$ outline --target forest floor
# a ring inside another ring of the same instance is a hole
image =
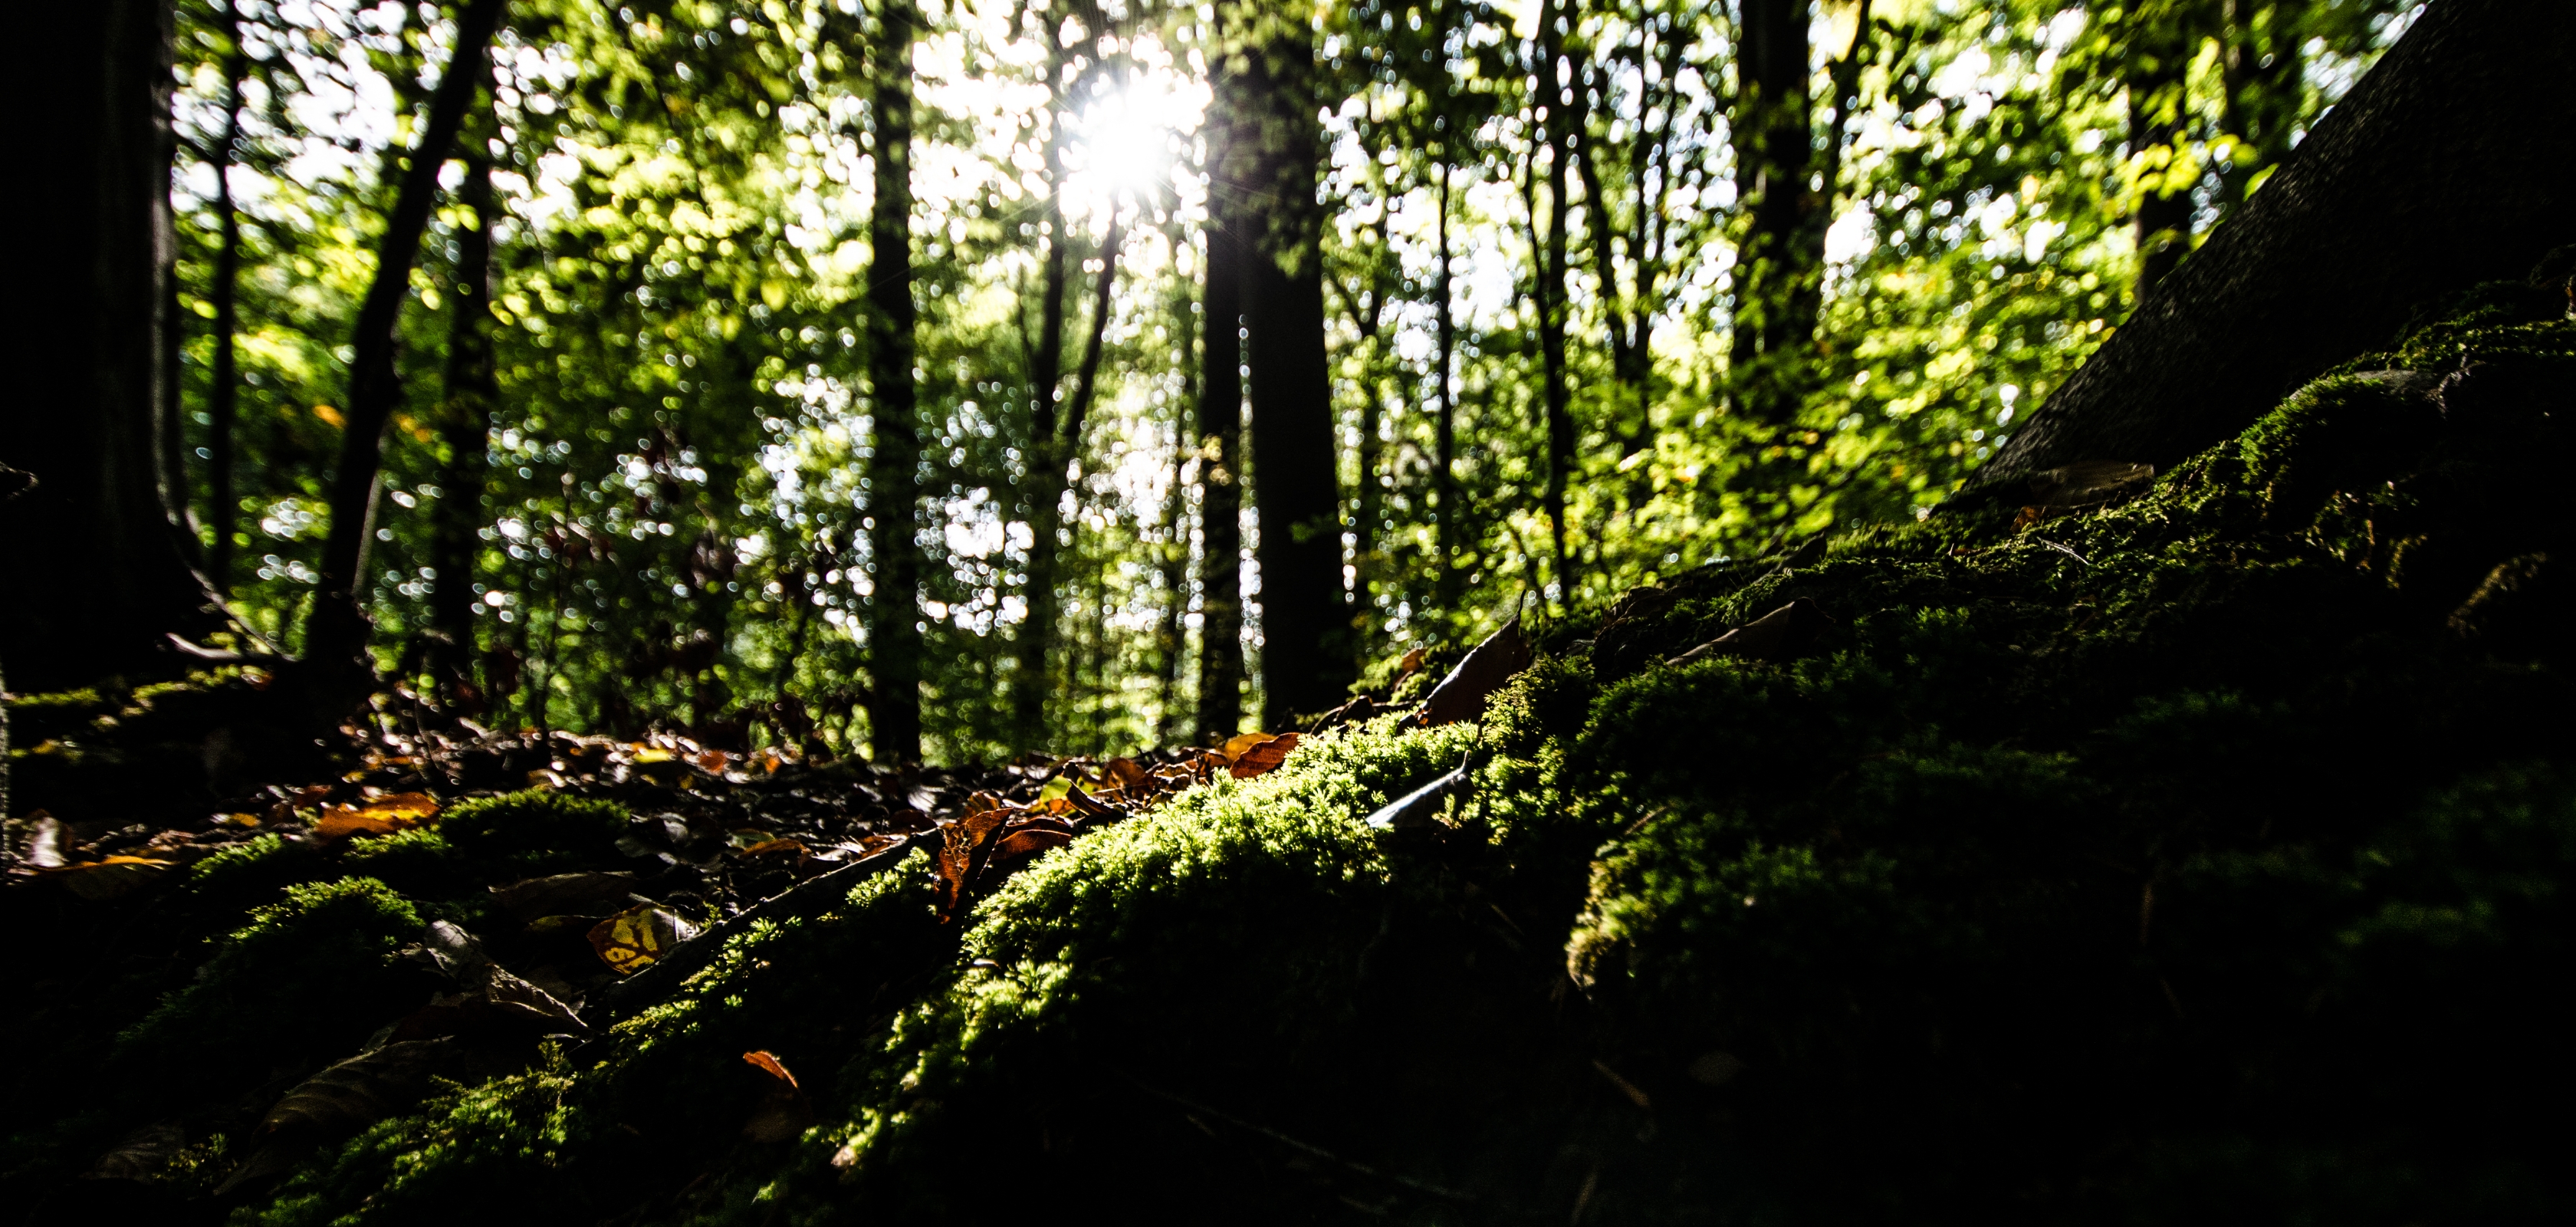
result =
[[[2541,1222],[2576,1216],[2565,1115],[2576,814],[2567,564],[2576,535],[2564,474],[2576,397],[2576,321],[2549,295],[2498,285],[2463,296],[2445,318],[2300,390],[2240,436],[2160,475],[2105,459],[2041,475],[2026,505],[1972,506],[1706,570],[1527,627],[1536,654],[1478,717],[1421,728],[1418,669],[1370,716],[1306,735],[1139,758],[900,773],[713,752],[683,740],[477,735],[390,700],[361,736],[308,751],[227,722],[265,693],[241,671],[138,692],[14,699],[18,808],[0,914],[13,941],[0,1199],[33,1223],[124,1213],[237,1223],[816,1222],[873,1218],[1494,1222],[1924,1221]]]

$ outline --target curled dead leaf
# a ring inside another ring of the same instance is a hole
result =
[[[743,1136],[756,1143],[768,1144],[791,1140],[815,1122],[814,1114],[793,1075],[775,1055],[765,1050],[743,1053],[744,1061],[772,1077],[776,1081],[744,1126]]]
[[[2105,502],[2141,487],[2153,478],[2156,470],[2152,464],[2103,461],[2083,461],[2039,471],[2030,478],[2031,502],[2039,507],[2076,507]]]
[[[1421,722],[1428,727],[1482,718],[1492,695],[1535,658],[1522,632],[1517,616],[1471,651],[1432,691],[1423,704]]]
[[[1252,778],[1276,769],[1299,744],[1301,735],[1291,732],[1245,747],[1231,758],[1228,774],[1237,779]]]

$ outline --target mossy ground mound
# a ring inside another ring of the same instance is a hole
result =
[[[1692,576],[1543,629],[1543,654],[1481,726],[1398,732],[1387,721],[1314,739],[1274,775],[1210,787],[1039,859],[956,925],[939,924],[925,863],[874,878],[825,915],[746,932],[673,1000],[515,1074],[457,1088],[353,1138],[229,1211],[240,1223],[449,1223],[468,1216],[614,1222],[1107,1221],[2052,1221],[2561,1222],[2576,1209],[2559,1106],[2576,1084],[2564,1043],[2576,825],[2565,576],[2576,527],[2562,475],[2576,400],[2576,321],[2540,317],[2504,293],[2299,392],[2268,418],[2120,503],[2052,515],[1973,509]],[[1431,830],[1373,831],[1362,816],[1467,758],[1476,783]],[[1757,657],[1687,651],[1799,599],[1832,620]],[[772,1052],[802,1080],[793,1099],[742,1056]],[[214,878],[248,883],[264,862],[246,851]]]

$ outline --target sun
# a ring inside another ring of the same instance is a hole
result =
[[[1129,201],[1152,195],[1167,182],[1173,161],[1172,100],[1137,83],[1109,92],[1084,109],[1076,119],[1073,134],[1082,174],[1091,179],[1093,187],[1116,200]]]

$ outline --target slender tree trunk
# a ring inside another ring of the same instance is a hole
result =
[[[1321,156],[1315,96],[1313,36],[1301,13],[1247,5],[1237,10],[1252,22],[1234,94],[1251,148],[1252,188],[1244,197],[1245,286],[1256,507],[1259,523],[1265,725],[1275,730],[1340,704],[1355,673],[1350,613],[1344,597],[1342,527],[1327,358],[1317,171]]]
[[[367,684],[373,669],[360,659],[370,627],[362,602],[380,484],[383,435],[402,394],[396,363],[399,313],[409,292],[409,274],[438,191],[437,174],[452,147],[481,74],[472,66],[483,59],[506,6],[505,0],[473,0],[457,19],[454,52],[432,97],[421,137],[414,146],[379,245],[376,268],[353,331],[350,395],[338,465],[333,478],[330,520],[314,606],[307,623],[306,658],[321,670],[316,700],[333,704]]]
[[[2247,198],[2254,174],[2287,161],[2303,105],[2306,83],[2305,16],[2308,0],[2224,0],[2223,118],[2227,131],[2245,143],[2252,155],[2235,158],[2220,174],[2222,199],[2231,212]]]
[[[1052,685],[1048,666],[1059,610],[1057,594],[1064,461],[1056,446],[1066,307],[1068,240],[1062,206],[1062,106],[1051,104],[1052,121],[1045,154],[1048,192],[1042,215],[1047,237],[1043,263],[1039,332],[1030,373],[1032,400],[1030,451],[1024,477],[1023,502],[1032,533],[1024,595],[1026,614],[1014,643],[1016,667],[1010,714],[1014,742],[1024,749],[1037,749],[1045,740],[1045,707]],[[1061,86],[1066,50],[1058,43],[1050,60],[1049,80]]]
[[[1182,386],[1174,405],[1170,483],[1161,517],[1158,577],[1166,599],[1156,627],[1156,679],[1161,711],[1154,736],[1161,744],[1175,744],[1191,730],[1177,715],[1184,709],[1179,684],[1186,653],[1185,619],[1187,610],[1190,551],[1186,530],[1189,461],[1193,455],[1191,418],[1197,399],[1198,374],[1192,353],[1197,327],[1191,310],[1193,299],[1185,280],[1175,295],[1171,338],[1183,348],[1179,366]],[[1186,232],[1176,228],[1170,233],[1175,247],[1186,240]]]
[[[2184,79],[2194,42],[2173,18],[2142,17],[2131,30],[2125,74],[2129,155],[2149,154],[2149,186],[2142,192],[2133,222],[2138,260],[2133,301],[2143,301],[2147,290],[2164,279],[2188,252],[2192,207],[2188,189],[2179,185],[2167,191],[2160,159],[2170,153],[2181,132]]]
[[[1533,287],[1542,362],[1542,400],[1547,449],[1543,500],[1551,525],[1552,577],[1559,602],[1573,599],[1574,583],[1567,544],[1566,495],[1575,447],[1567,369],[1568,175],[1575,145],[1573,116],[1575,85],[1554,85],[1572,64],[1551,18],[1552,6],[1541,5],[1533,83],[1548,113],[1545,123],[1547,209],[1545,224],[1541,225],[1536,184],[1529,186],[1532,236],[1538,252]]]
[[[208,523],[212,537],[204,569],[217,594],[230,594],[238,503],[234,482],[239,388],[237,349],[241,227],[229,179],[241,133],[242,87],[247,71],[236,0],[231,0],[221,13],[226,40],[226,121],[221,141],[212,155],[220,233],[210,294],[214,313],[213,355],[208,396]]]
[[[1820,301],[1821,253],[1804,241],[1815,194],[1810,186],[1813,141],[1809,82],[1810,0],[1742,0],[1738,92],[1733,118],[1739,212],[1746,218],[1738,250],[1730,366],[1738,405],[1755,420],[1781,427],[1793,423],[1804,400]]]
[[[472,215],[457,235],[459,257],[451,287],[453,302],[439,426],[445,453],[438,480],[441,496],[433,513],[431,555],[434,578],[430,601],[431,624],[440,634],[433,649],[432,670],[439,684],[470,707],[480,702],[475,665],[477,644],[474,583],[488,467],[489,433],[497,396],[490,304],[492,291],[492,225],[497,209],[489,150],[469,147],[457,199]]]
[[[1463,573],[1457,565],[1457,487],[1455,468],[1454,356],[1456,347],[1452,250],[1450,238],[1452,164],[1443,148],[1437,203],[1437,257],[1435,323],[1436,375],[1434,437],[1435,595],[1444,612],[1455,608]]]
[[[918,407],[914,375],[917,323],[909,226],[913,204],[910,168],[912,137],[911,51],[918,23],[910,0],[886,0],[881,9],[875,70],[875,171],[868,323],[874,445],[870,468],[870,508],[874,521],[872,543],[875,571],[868,610],[872,683],[871,750],[875,762],[885,765],[921,760],[921,654],[920,607],[922,569]]]
[[[1244,187],[1233,132],[1231,78],[1220,63],[1210,65],[1216,99],[1208,130],[1210,176],[1209,219],[1204,230],[1206,257],[1197,431],[1199,437],[1201,641],[1195,718],[1200,742],[1216,745],[1241,730],[1241,692],[1246,673],[1242,644],[1241,520],[1242,350],[1244,255],[1237,231]]]
[[[159,636],[215,625],[202,582],[192,573],[162,487],[158,420],[167,410],[169,304],[172,12],[166,0],[98,0],[92,3],[32,6],[19,15],[18,34],[32,53],[11,81],[24,116],[16,156],[46,187],[25,201],[35,238],[21,245],[20,281],[47,291],[40,308],[18,312],[9,331],[17,412],[0,413],[0,463],[29,473],[36,483],[0,513],[0,527],[15,545],[0,576],[0,653],[12,685],[23,691],[54,689],[120,673],[137,677],[168,668]]]

